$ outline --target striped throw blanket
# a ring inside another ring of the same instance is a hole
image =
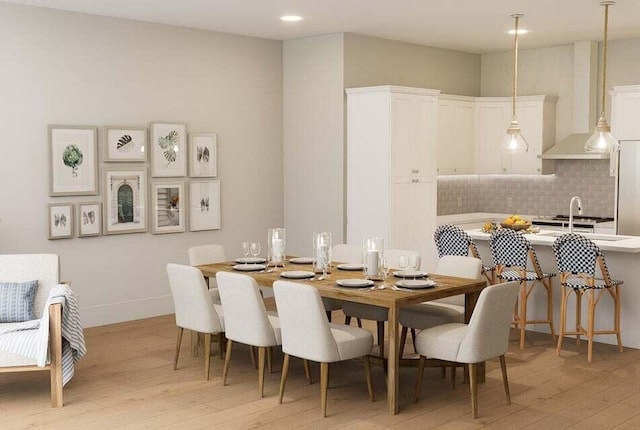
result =
[[[79,316],[79,310],[76,296],[67,285],[59,284],[51,290],[41,319],[19,323],[5,324],[0,325],[0,350],[21,355],[36,360],[37,366],[42,367],[47,364],[49,357],[49,308],[51,304],[62,303],[62,356],[63,386],[74,376],[74,364],[86,354],[86,349],[82,326]]]

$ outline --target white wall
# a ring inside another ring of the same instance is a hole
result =
[[[0,120],[2,132],[0,166],[0,253],[47,252],[60,254],[63,279],[71,280],[80,300],[82,318],[86,327],[173,312],[164,265],[169,262],[187,263],[187,248],[195,244],[222,243],[231,257],[239,256],[242,240],[260,240],[265,244],[267,227],[283,223],[282,78],[282,43],[273,41],[0,3],[0,38],[2,45],[0,59]],[[46,239],[46,205],[50,202],[94,201],[104,196],[48,197],[47,124],[148,126],[151,121],[186,122],[188,132],[218,132],[218,171],[222,186],[222,231],[154,235],[147,233],[50,241]]]
[[[334,243],[341,243],[343,235],[344,140],[343,131],[344,101],[343,88],[343,34],[330,34],[319,36],[285,41],[283,46],[284,92],[284,193],[285,201],[284,218],[287,231],[287,252],[300,255],[311,255],[312,232],[332,232]]]

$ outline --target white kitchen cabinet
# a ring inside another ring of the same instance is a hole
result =
[[[438,174],[444,175],[451,174],[469,174],[474,172],[475,97],[448,95],[439,95],[438,113],[437,148],[437,160]]]
[[[549,160],[541,160],[539,156],[553,145],[555,137],[555,104],[558,97],[544,96],[524,96],[517,99],[517,118],[524,136],[530,146],[528,152],[521,154],[512,154],[503,152],[501,147],[508,125],[512,118],[512,100],[508,97],[482,97],[476,99],[475,124],[475,173],[484,174],[507,173],[530,174],[542,174],[553,173],[553,162]]]
[[[627,86],[615,86],[613,91],[610,92],[611,98],[611,133],[619,140],[640,140],[640,121],[638,121],[638,116],[640,112],[640,85],[629,85]]]
[[[436,257],[433,242],[433,233],[436,226],[437,184],[436,139],[439,91],[391,86],[347,89],[347,242],[358,245],[364,238],[377,236],[384,238],[386,247],[415,250],[422,254],[424,268],[433,269]]]

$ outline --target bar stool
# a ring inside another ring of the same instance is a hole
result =
[[[619,351],[623,352],[620,328],[620,313],[621,305],[619,288],[623,281],[611,279],[604,256],[597,245],[585,237],[577,234],[565,234],[554,241],[553,248],[560,274],[560,280],[562,288],[561,321],[559,337],[557,347],[557,354],[560,355],[564,334],[576,335],[577,344],[580,345],[580,336],[585,335],[588,340],[588,363],[591,364],[592,360],[593,336],[601,334],[616,334]],[[614,303],[614,330],[594,330],[595,310],[606,290],[611,296]],[[576,294],[576,331],[566,331],[566,318],[568,298],[572,292]],[[588,326],[586,330],[581,326],[581,304],[583,295],[587,297],[588,313]],[[603,278],[596,278],[596,264],[599,268]]]
[[[525,325],[530,324],[549,324],[552,337],[555,343],[555,332],[553,322],[553,308],[552,279],[556,273],[542,272],[534,248],[526,238],[521,234],[509,229],[501,229],[492,234],[489,241],[496,267],[496,277],[502,282],[519,281],[521,286],[518,302],[514,311],[514,318],[513,322],[520,331],[520,349],[524,349],[525,333]],[[540,285],[545,289],[547,296],[547,319],[541,320],[527,320],[527,301],[535,285]],[[534,270],[526,270],[529,261]]]
[[[470,256],[482,260],[480,256],[476,245],[470,236],[461,228],[454,225],[445,224],[437,227],[434,233],[434,238],[440,259],[445,255]],[[482,265],[482,273],[490,284],[495,284],[495,266]]]

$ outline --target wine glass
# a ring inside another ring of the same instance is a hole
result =
[[[400,269],[404,272],[409,266],[409,257],[406,255],[401,255],[399,258],[398,264]]]
[[[389,258],[385,253],[382,258],[382,267],[384,275],[384,278],[385,284],[389,274],[390,269]]]
[[[260,254],[261,250],[261,247],[259,242],[252,242],[250,245],[250,251],[253,256],[256,257]]]
[[[414,279],[415,281],[416,277],[418,268],[418,260],[416,255],[414,254],[413,254],[409,256],[409,263],[408,270],[413,271]]]
[[[244,261],[246,265],[248,263],[247,259],[250,253],[250,242],[243,242],[242,245],[242,252],[244,257]]]

